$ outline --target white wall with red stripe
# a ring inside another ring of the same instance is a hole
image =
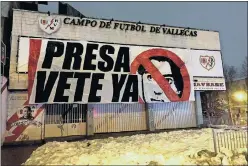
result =
[[[6,77],[0,76],[1,86],[1,104],[0,102],[1,110],[1,121],[0,119],[1,125],[1,145],[3,144],[5,137],[6,124],[7,116],[7,105],[8,101],[7,103],[8,94],[7,85],[7,81]]]

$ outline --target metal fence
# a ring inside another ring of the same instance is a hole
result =
[[[79,123],[86,122],[86,111],[87,113],[86,107],[88,106],[81,104],[48,104],[50,105],[45,105],[45,111],[46,109],[45,117],[44,122],[45,120],[45,124],[60,124],[62,119],[63,123]]]
[[[49,105],[45,105],[45,112],[44,123],[45,121],[44,128],[44,138],[59,137],[67,136],[80,135],[86,135],[86,121],[87,109],[87,105],[77,104],[51,104]]]
[[[156,103],[148,104],[149,110],[153,111],[155,129],[164,129],[181,128],[192,127],[196,127],[196,115],[195,111],[194,102],[190,102],[186,101],[188,102],[174,102],[160,103]]]
[[[146,122],[146,113],[143,104],[135,103],[137,104],[131,104],[116,103],[112,104],[98,104],[92,105],[93,109],[94,123],[94,132],[97,133],[120,132],[125,131],[130,131],[145,130],[147,129]]]
[[[241,148],[248,148],[248,142],[247,137],[248,139],[247,126],[246,128],[230,127],[222,126],[224,127],[218,126],[220,127],[212,128],[214,145],[214,149],[216,153],[221,151],[221,148],[225,148],[229,150],[233,150]]]

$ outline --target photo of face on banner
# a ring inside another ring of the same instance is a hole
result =
[[[25,106],[24,108],[19,111],[19,115],[18,115],[20,119],[25,120],[33,120],[34,119],[33,112],[30,106]]]
[[[182,96],[183,88],[183,81],[182,76],[180,72],[180,68],[176,66],[176,64],[171,60],[165,57],[158,56],[154,56],[150,58],[150,59],[153,64],[160,72],[166,79],[169,82],[170,86],[175,93],[180,97]],[[150,73],[149,74],[143,66],[139,66],[138,73],[141,75],[142,79],[141,83],[142,89],[142,94],[144,101],[148,103],[151,102],[164,102],[168,101],[168,99],[165,94],[164,92],[157,83],[152,77]]]

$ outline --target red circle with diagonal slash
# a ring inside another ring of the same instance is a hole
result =
[[[137,71],[140,65],[144,65],[143,66],[157,83],[163,91],[169,100],[173,102],[178,101],[185,101],[189,100],[191,90],[189,73],[188,72],[184,62],[174,53],[170,51],[164,49],[154,48],[156,49],[151,49],[143,52],[137,56],[134,60],[131,65],[131,74],[136,74]],[[171,87],[169,83],[166,79],[160,72],[153,64],[150,60],[149,58],[155,56],[162,56],[171,59],[180,69],[181,74],[183,79],[183,92],[181,98],[176,94],[176,93]]]

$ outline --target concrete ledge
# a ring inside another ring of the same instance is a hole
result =
[[[3,143],[2,147],[0,148],[7,148],[16,146],[20,147],[21,146],[31,146],[35,145],[33,146],[42,145],[45,143],[44,140],[34,140],[36,141],[32,140],[34,141],[23,141],[9,142]]]
[[[64,142],[64,141],[68,142],[81,141],[85,140],[102,139],[112,137],[117,138],[115,137],[129,136],[141,134],[148,134],[165,132],[169,132],[183,130],[199,130],[199,127],[193,127],[192,128],[168,129],[164,129],[152,131],[145,130],[143,131],[134,131],[122,132],[104,133],[94,133],[94,135],[88,136],[85,135],[75,136],[57,137],[53,138],[47,138],[43,140],[31,141],[21,141],[8,143],[4,143],[2,147],[3,148],[11,147],[16,146],[35,146],[40,145],[40,146],[48,142],[58,141],[59,142]],[[206,128],[204,127],[200,127],[201,128]]]

